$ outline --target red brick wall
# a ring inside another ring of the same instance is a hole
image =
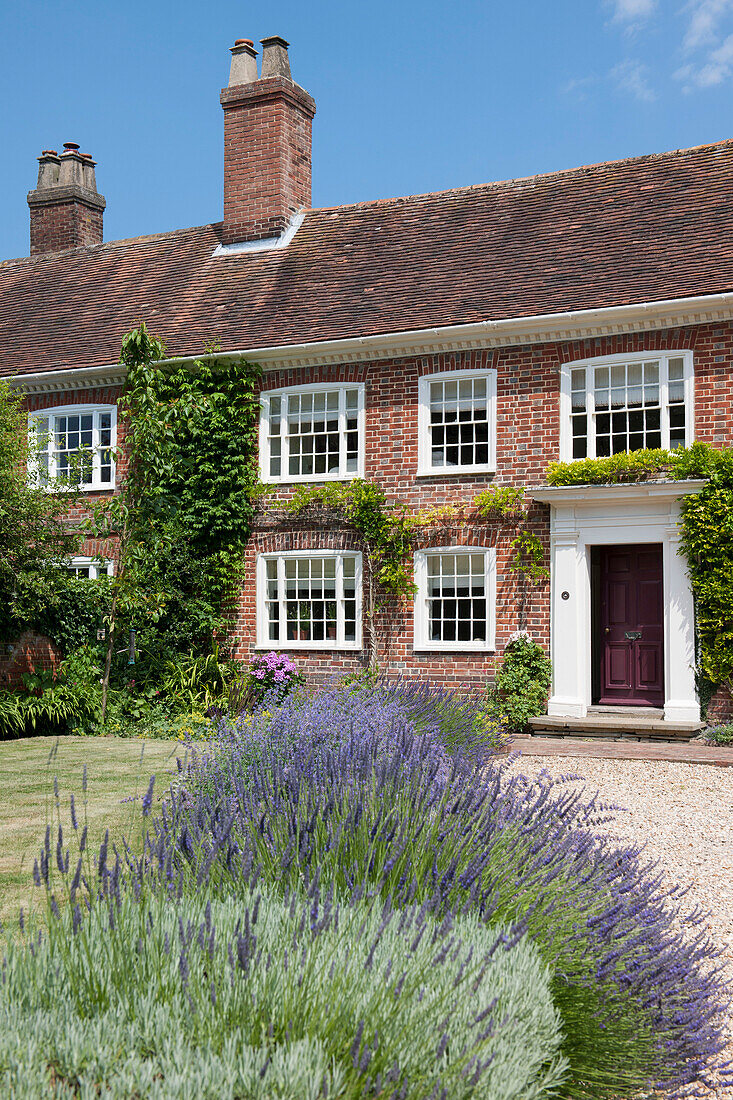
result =
[[[716,725],[727,724],[733,721],[733,696],[727,687],[722,686],[718,688],[709,703],[706,714],[706,719],[709,725]]]
[[[32,204],[30,212],[30,256],[103,243],[103,210],[95,206],[89,206],[79,199],[70,198],[62,202],[52,203]]]
[[[48,637],[26,630],[16,641],[9,645],[5,645],[0,653],[0,689],[14,688],[21,685],[23,673],[30,672],[37,668],[41,668],[52,671],[58,667],[61,658],[60,651]]]
[[[381,483],[389,498],[405,503],[411,508],[465,502],[490,484],[537,485],[543,481],[547,463],[559,457],[559,377],[561,364],[583,358],[642,350],[693,349],[695,353],[696,438],[720,445],[733,443],[733,325],[725,323],[645,333],[472,352],[407,358],[362,364],[267,372],[265,388],[322,382],[366,383],[366,478]],[[497,474],[416,477],[418,377],[439,371],[487,368],[497,369]],[[518,628],[517,574],[509,566],[511,530],[483,525],[446,534],[444,543],[497,545],[496,655],[471,653],[412,653],[412,604],[391,607],[382,617],[380,664],[388,671],[422,675],[446,684],[481,683],[490,677],[509,636]],[[346,548],[351,537],[337,531],[322,532],[304,525],[273,529],[263,522],[247,552],[245,585],[233,624],[238,656],[246,660],[253,653],[256,635],[255,570],[256,554],[281,549]],[[367,655],[350,652],[322,653],[295,650],[292,654],[313,678],[326,676],[336,668],[355,669],[363,664]],[[549,645],[549,586],[528,587],[526,627],[544,645]],[[549,508],[533,504],[529,523],[545,544],[549,562]],[[276,486],[278,497],[292,494],[292,486]]]
[[[61,407],[67,405],[96,404],[100,405],[115,404],[120,394],[120,387],[96,387],[83,390],[69,390],[56,393],[46,393],[29,396],[26,400],[26,406],[29,412]],[[76,496],[67,513],[70,527],[80,526],[91,517],[91,508],[94,502],[112,496],[112,490],[83,492]],[[111,541],[105,542],[98,540],[82,539],[78,554],[93,557],[99,556],[106,560],[114,560],[115,544]],[[123,451],[116,467],[115,482],[118,488],[124,478],[126,465],[124,454],[124,425],[117,421],[117,444]]]
[[[223,242],[230,243],[280,236],[295,213],[311,204],[311,160],[312,120],[316,107],[311,97],[291,81],[281,77],[269,77],[250,84],[223,89],[220,97],[224,110],[224,201]]]
[[[696,438],[719,445],[733,445],[733,323],[716,323],[655,332],[471,352],[268,372],[264,384],[268,388],[319,382],[364,382],[366,387],[366,478],[380,482],[389,497],[416,509],[429,505],[466,502],[490,484],[536,485],[542,482],[547,463],[559,456],[559,371],[562,363],[586,357],[642,350],[694,349]],[[442,370],[495,367],[497,371],[497,474],[417,477],[417,399],[419,375]],[[379,661],[390,671],[424,675],[443,683],[481,683],[493,674],[494,656],[489,654],[412,653],[412,610],[409,603],[386,611],[381,623],[384,642]],[[255,564],[257,553],[278,549],[345,548],[354,544],[351,532],[335,530],[324,531],[307,524],[274,527],[265,518],[256,531],[247,552],[244,589],[231,618],[237,655],[247,660],[255,646]],[[497,535],[496,529],[481,524],[471,530],[446,532],[445,542],[497,544],[497,656],[518,624],[517,577],[508,566],[510,531]],[[330,674],[335,668],[354,669],[361,666],[366,656],[350,652],[309,654],[307,650],[294,652],[299,664],[312,676]],[[529,590],[526,627],[545,645],[549,641],[548,585]],[[32,408],[115,399],[112,389],[33,397]],[[531,526],[549,549],[549,508],[534,504],[530,514]],[[283,498],[294,490],[284,485],[276,490]]]

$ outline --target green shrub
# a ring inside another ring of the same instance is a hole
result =
[[[555,486],[582,484],[608,484],[639,481],[661,476],[669,472],[675,461],[674,456],[671,452],[661,449],[643,449],[595,459],[590,458],[568,462],[551,462],[547,468],[546,477],[548,484]]]
[[[531,944],[482,925],[478,917],[460,916],[439,926],[419,908],[391,911],[379,903],[351,902],[336,908],[312,893],[287,903],[265,893],[211,901],[202,896],[175,901],[144,894],[108,904],[94,904],[88,917],[68,907],[33,948],[8,942],[0,986],[0,1090],[5,1095],[104,1095],[112,1100],[140,1096],[304,1100],[317,1097],[444,1096],[450,1100],[535,1100],[552,1095],[564,1076],[559,1020],[550,995],[550,973]]]
[[[202,713],[214,707],[226,707],[230,688],[242,675],[242,667],[239,661],[221,658],[218,647],[214,647],[213,652],[197,656],[190,654],[186,656],[180,655],[166,663],[162,687],[165,695],[174,707],[187,713],[196,712]]]
[[[104,627],[111,603],[110,578],[104,575],[95,579],[76,577],[64,569],[58,569],[55,576],[53,593],[44,605],[43,612],[35,617],[30,625],[40,633],[50,637],[65,656],[88,645],[96,646],[97,632]]]
[[[85,647],[68,656],[55,675],[43,670],[23,675],[23,690],[0,691],[0,736],[15,737],[46,733],[66,733],[80,725],[94,724],[98,716],[101,699],[99,679],[101,672],[94,649]]]
[[[542,647],[528,636],[521,634],[510,641],[505,649],[503,660],[488,694],[489,709],[505,717],[510,729],[521,731],[527,726],[530,718],[544,713],[552,679],[552,668],[550,660]]]

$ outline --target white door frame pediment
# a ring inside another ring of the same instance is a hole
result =
[[[685,495],[699,491],[705,483],[702,479],[675,482],[663,481],[628,484],[545,487],[528,490],[528,496],[551,506],[551,653],[553,665],[553,691],[547,707],[550,715],[584,718],[592,701],[590,556],[592,546],[646,543],[663,545],[664,648],[665,720],[697,723],[701,715],[695,687],[694,605],[684,556],[680,552],[680,501]]]

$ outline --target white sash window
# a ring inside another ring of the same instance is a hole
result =
[[[109,490],[115,487],[116,406],[71,405],[34,412],[29,415],[29,427],[32,447],[30,475],[39,486],[66,485],[88,490]]]
[[[276,649],[291,648],[318,649],[361,649],[361,553],[345,551],[298,551],[280,554],[263,554],[257,558],[257,646]]]
[[[418,428],[419,437],[418,454],[418,474],[453,474],[467,472],[490,472],[496,469],[496,398],[497,386],[496,369],[485,369],[478,371],[451,371],[420,377],[419,384]]]
[[[495,616],[496,582],[495,550],[491,548],[452,547],[426,550],[415,553],[415,580],[417,588],[415,600],[415,648],[443,650],[493,650],[495,643]]]
[[[601,457],[648,448],[672,450],[690,445],[694,438],[693,355],[688,351],[666,351],[662,352],[644,352],[598,358],[566,364],[563,369],[561,383],[561,460]]]
[[[261,396],[260,443],[260,470],[262,479],[267,482],[322,481],[355,478],[364,474],[364,384],[342,385],[337,384],[266,391]]]

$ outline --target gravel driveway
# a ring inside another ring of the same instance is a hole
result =
[[[592,792],[599,791],[604,800],[625,807],[628,812],[619,814],[615,822],[604,827],[608,833],[624,841],[645,842],[648,856],[658,860],[671,881],[690,885],[689,899],[710,912],[709,923],[712,934],[721,947],[733,980],[733,768],[675,763],[563,757],[522,756],[512,764],[512,769],[534,777],[544,770],[555,777],[571,774],[582,775],[582,785]],[[711,1098],[731,1100],[733,1092],[728,1089],[706,1094]],[[733,1056],[733,1013],[729,1022]]]

